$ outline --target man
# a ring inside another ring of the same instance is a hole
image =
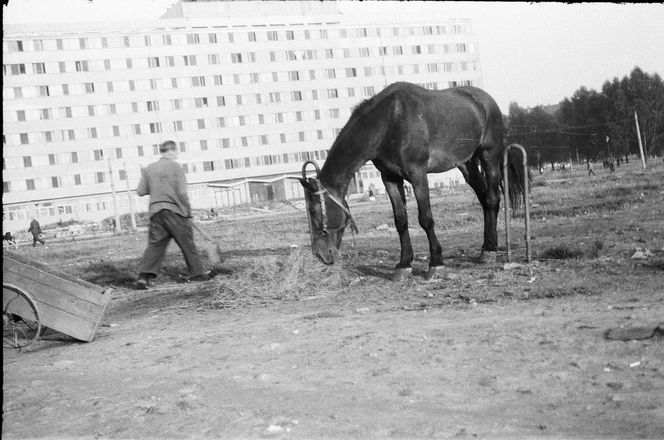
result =
[[[42,232],[39,222],[35,219],[32,219],[28,231],[29,232],[33,235],[33,247],[35,247],[37,242],[40,242],[44,247],[45,243],[45,242],[41,236]]]
[[[151,279],[156,278],[160,271],[163,258],[171,238],[175,239],[183,254],[190,276],[189,281],[198,281],[208,279],[212,276],[211,272],[206,272],[194,242],[189,199],[187,195],[185,177],[180,165],[176,161],[177,151],[175,142],[168,140],[160,146],[161,159],[151,164],[147,168],[141,169],[142,176],[137,191],[139,196],[150,195],[149,215],[150,219],[149,228],[148,244],[139,267],[139,275],[136,286],[139,289],[147,289],[150,285]]]
[[[590,161],[588,160],[587,159],[587,164],[588,176],[592,175],[595,176],[595,174],[593,170],[593,167]]]

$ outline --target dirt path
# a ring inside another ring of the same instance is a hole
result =
[[[45,341],[32,351],[16,354],[5,351],[3,438],[43,437],[130,438],[413,438],[557,436],[564,437],[662,438],[664,429],[664,352],[661,338],[628,342],[606,341],[603,330],[621,324],[657,321],[664,310],[662,295],[644,293],[637,284],[626,298],[623,290],[602,295],[464,305],[416,311],[399,310],[399,304],[365,308],[362,303],[341,304],[336,297],[243,312],[196,309],[206,298],[181,292],[180,303],[165,307],[156,290],[143,299],[142,310],[132,310],[137,292],[118,292],[106,319],[93,344]]]

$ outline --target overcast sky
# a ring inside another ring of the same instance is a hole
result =
[[[599,91],[606,80],[627,75],[636,65],[649,73],[664,76],[664,4],[560,3],[434,2],[342,2],[342,11],[369,14],[390,12],[428,15],[439,14],[441,18],[454,17],[472,18],[479,41],[480,59],[484,81],[484,88],[495,97],[503,112],[507,113],[509,102],[516,102],[523,107],[554,104],[570,96],[581,86]],[[90,21],[103,17],[110,20],[158,18],[175,0],[9,0],[9,5],[3,8],[3,23]]]

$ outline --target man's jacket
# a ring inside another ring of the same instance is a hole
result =
[[[147,167],[141,169],[142,176],[137,189],[138,196],[150,195],[149,217],[164,209],[170,210],[184,217],[190,217],[191,213],[189,200],[187,194],[186,182],[184,173],[180,165],[176,161],[162,156],[160,160],[151,164]]]

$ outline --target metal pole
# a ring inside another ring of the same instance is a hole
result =
[[[129,200],[130,216],[131,216],[132,230],[136,232],[137,226],[134,209],[133,204],[133,199],[131,193],[129,181],[129,175],[127,169],[126,161],[123,162],[125,173],[126,179],[127,195]]]
[[[529,210],[528,196],[529,192],[528,178],[527,159],[526,151],[521,145],[515,144],[510,144],[505,150],[503,154],[503,176],[504,182],[503,186],[505,202],[505,221],[506,239],[507,263],[511,260],[510,237],[510,231],[509,206],[510,202],[509,191],[508,162],[508,153],[511,148],[516,148],[521,150],[523,159],[524,185],[523,201],[524,205],[525,229],[524,237],[526,242],[526,250],[527,262],[531,263],[530,233]]]
[[[637,113],[635,109],[634,113],[636,128],[639,146],[642,165],[642,167],[645,171],[646,165],[643,147],[641,137]]]
[[[116,230],[113,232],[119,232],[121,229],[121,227],[119,215],[115,190],[114,180],[113,176],[112,163],[110,157],[108,161],[109,167],[109,177],[111,188],[113,202],[116,226]]]

